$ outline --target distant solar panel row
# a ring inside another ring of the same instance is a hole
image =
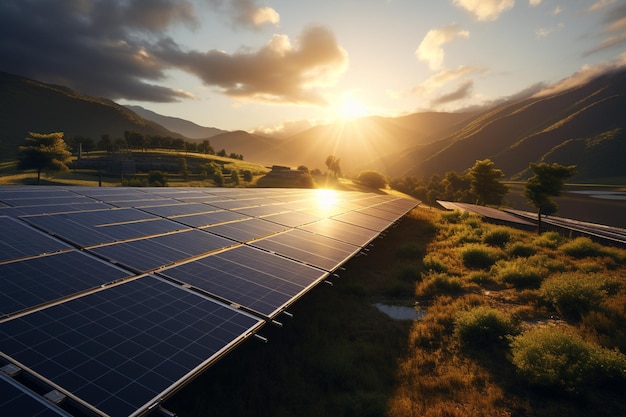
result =
[[[0,374],[0,392],[0,415],[53,415],[80,415],[146,415],[164,398],[275,317],[339,267],[417,204],[413,201],[385,195],[293,189],[109,188],[67,187],[0,187],[0,369],[5,365],[17,366],[24,378]],[[54,389],[67,399],[60,409],[25,387],[36,380],[37,392]]]

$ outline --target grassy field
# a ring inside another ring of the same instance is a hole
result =
[[[391,416],[395,417],[516,416],[626,416],[626,404],[622,399],[626,383],[626,289],[626,251],[603,247],[584,239],[569,240],[551,232],[540,236],[509,228],[482,223],[477,217],[417,208],[384,238],[376,240],[368,255],[351,260],[333,286],[320,285],[293,306],[294,318],[284,318],[284,328],[267,327],[261,333],[270,339],[266,345],[250,339],[170,399],[165,406],[182,417],[203,416]],[[379,302],[414,303],[427,314],[420,320],[394,320],[377,310],[373,303]]]

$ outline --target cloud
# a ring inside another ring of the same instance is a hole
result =
[[[618,49],[626,46],[626,4],[623,4],[616,7],[611,8],[607,10],[603,21],[605,25],[602,34],[605,38],[592,48],[589,49],[581,55],[586,56],[609,49]]]
[[[256,101],[279,103],[304,103],[320,105],[327,104],[320,89],[334,84],[340,75],[347,69],[348,61],[347,53],[337,42],[332,32],[324,27],[312,27],[305,30],[294,46],[286,35],[275,35],[265,46],[254,52],[240,52],[232,54],[217,50],[184,52],[174,43],[163,43],[158,54],[160,60],[198,76],[206,85],[218,87],[222,93],[232,97]]]
[[[323,88],[334,83],[348,66],[348,55],[328,29],[317,27],[307,29],[294,42],[284,35],[274,35],[261,49],[230,54],[218,50],[202,51],[186,50],[167,35],[167,31],[177,25],[183,25],[193,29],[199,25],[192,2],[185,0],[41,0],[36,1],[4,0],[0,2],[0,57],[0,70],[42,81],[65,85],[87,94],[116,100],[120,99],[156,102],[171,102],[194,97],[191,93],[162,85],[167,81],[169,71],[182,70],[197,76],[208,86],[216,87],[219,92],[238,98],[283,103],[324,103]],[[277,20],[270,8],[250,8],[250,19],[256,19],[255,24]],[[253,5],[251,1],[235,1],[228,4]]]
[[[192,3],[185,0],[141,0],[129,1],[95,0],[91,1],[75,0],[62,1],[50,0],[27,1],[17,0],[5,0],[0,3],[0,55],[4,57],[0,65],[0,70],[48,82],[63,84],[88,94],[113,99],[125,98],[145,101],[168,102],[190,97],[189,93],[155,84],[166,78],[166,68],[150,51],[151,45],[144,39],[148,36],[162,36],[162,32],[170,26],[182,24],[192,28],[198,24]]]
[[[621,69],[626,67],[626,53],[623,53],[615,60],[597,65],[593,66],[583,66],[580,71],[562,80],[543,89],[535,94],[534,97],[540,97],[562,92],[580,86],[601,75]]]
[[[529,0],[529,4],[531,7],[535,7],[541,4],[542,2],[542,0]]]
[[[600,0],[589,6],[587,10],[590,12],[593,12],[608,6],[616,2],[616,0]]]
[[[432,101],[431,105],[435,107],[447,103],[461,100],[469,97],[473,89],[474,82],[470,80],[463,82],[455,91],[450,93],[440,96]]]
[[[546,37],[553,33],[561,30],[565,27],[563,23],[559,23],[558,25],[548,28],[540,28],[535,31],[535,35],[537,39],[541,39]]]
[[[515,0],[453,0],[454,5],[465,10],[471,14],[479,21],[493,21],[498,19],[501,13],[502,13],[514,7]]]
[[[469,38],[469,32],[461,29],[459,25],[455,23],[436,29],[429,30],[415,52],[418,59],[429,64],[430,69],[435,71],[444,68],[444,52],[442,46],[458,38]]]
[[[270,7],[262,7],[258,5],[256,0],[209,0],[209,5],[216,11],[226,16],[235,27],[244,27],[258,29],[264,25],[269,24],[276,26],[280,23],[280,15],[276,10]]]

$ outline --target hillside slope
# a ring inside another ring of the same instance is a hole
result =
[[[109,100],[90,97],[65,87],[42,83],[22,77],[0,72],[0,135],[0,160],[13,158],[17,149],[29,132],[47,133],[60,131],[64,132],[66,137],[81,136],[90,137],[97,141],[103,134],[109,134],[112,138],[123,137],[126,130],[132,130],[146,134],[176,137],[183,137],[182,135],[172,132],[154,122],[145,120],[132,111]]]
[[[202,140],[226,132],[224,130],[212,127],[205,127],[178,117],[165,116],[139,106],[129,105],[125,106],[143,118],[155,122],[169,130],[180,134],[192,140]]]
[[[428,176],[454,170],[460,172],[472,166],[476,160],[489,158],[511,178],[522,178],[529,163],[545,160],[551,162],[566,163],[574,160],[579,167],[576,179],[588,179],[606,176],[626,176],[626,164],[615,162],[614,153],[624,148],[626,125],[626,70],[606,74],[575,88],[562,92],[539,97],[533,97],[505,104],[478,115],[457,132],[426,147],[418,147],[396,154],[397,159],[414,162],[406,173],[415,176]],[[564,158],[565,150],[572,147],[576,141],[589,144],[578,150],[578,158]],[[589,165],[593,161],[603,161],[603,172],[598,172]],[[602,138],[603,146],[590,146],[595,143],[594,138]]]

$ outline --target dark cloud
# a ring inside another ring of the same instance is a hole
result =
[[[206,85],[218,87],[219,91],[230,96],[269,102],[324,103],[319,88],[334,81],[347,65],[347,54],[338,44],[332,32],[322,27],[309,28],[293,43],[284,35],[276,35],[260,50],[229,54],[219,51],[187,51],[164,33],[171,27],[180,23],[194,29],[199,24],[192,4],[187,0],[2,0],[0,6],[0,70],[40,80],[69,86],[87,94],[107,98],[159,102],[168,102],[190,97],[189,93],[164,86],[168,69],[179,69],[198,76]],[[229,7],[244,6],[241,12],[261,22],[272,15],[273,9],[257,8],[253,0],[232,0]]]
[[[473,88],[474,83],[470,79],[462,84],[454,91],[448,94],[442,95],[437,98],[431,102],[431,106],[438,106],[447,103],[460,100],[469,97]]]
[[[286,35],[276,35],[263,47],[255,52],[243,52],[231,54],[216,50],[205,52],[184,52],[176,44],[165,42],[161,43],[162,50],[156,53],[159,59],[194,74],[203,80],[205,84],[219,87],[221,92],[230,96],[268,102],[278,102],[326,104],[319,88],[332,83],[347,67],[347,53],[338,44],[332,32],[323,27],[313,27],[305,30],[294,46]]]
[[[588,56],[602,51],[611,49],[615,50],[622,49],[626,46],[626,4],[622,4],[608,9],[605,15],[603,32],[601,36],[603,37],[602,41],[589,50],[583,52],[582,56]]]
[[[185,0],[146,0],[124,1],[102,0],[5,0],[0,3],[0,54],[3,58],[0,67],[3,71],[34,78],[43,81],[61,83],[89,94],[114,99],[123,98],[153,101],[173,101],[188,95],[176,90],[151,84],[145,80],[156,81],[165,79],[164,66],[150,57],[148,36],[157,37],[168,26],[178,23],[193,26],[197,24],[191,3]]]

